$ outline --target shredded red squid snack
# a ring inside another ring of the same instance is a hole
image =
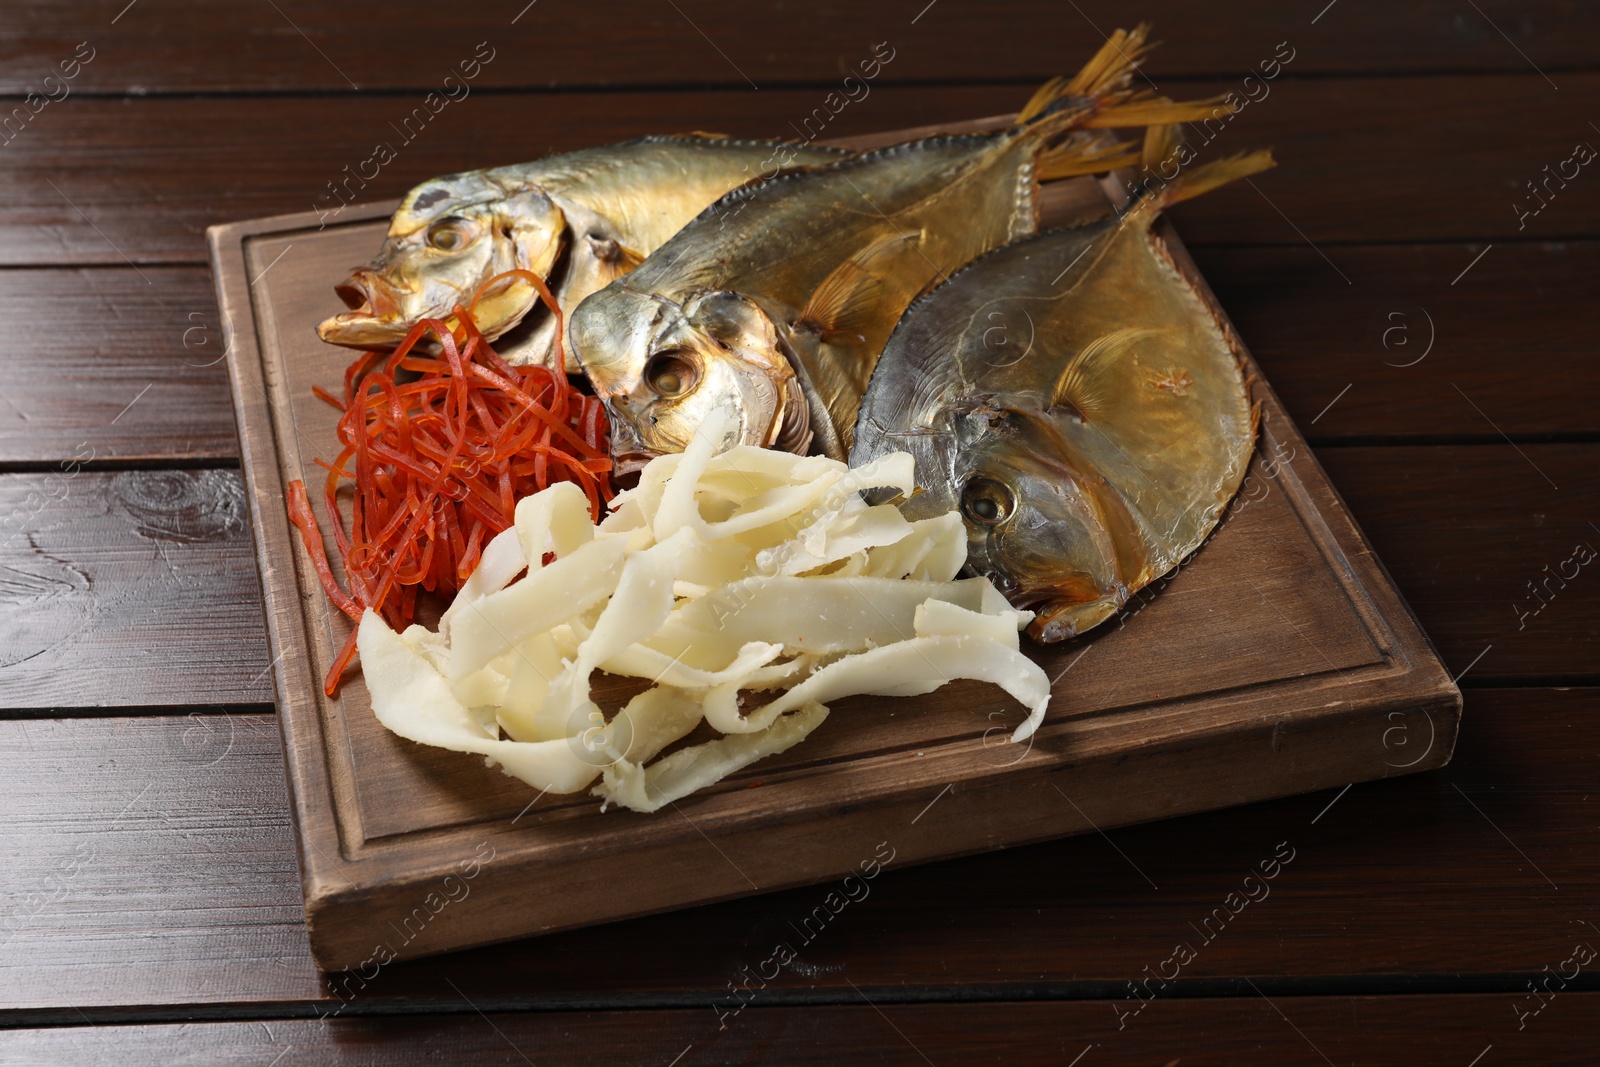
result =
[[[364,352],[346,371],[342,399],[318,387],[314,393],[343,412],[336,432],[343,449],[333,463],[316,460],[327,472],[323,498],[343,565],[346,589],[337,583],[305,485],[296,479],[287,488],[288,510],[329,599],[355,622],[372,607],[398,632],[413,622],[418,588],[450,595],[472,574],[489,539],[513,525],[515,502],[562,480],[584,489],[595,522],[612,495],[607,425],[602,402],[573,386],[563,374],[543,366],[511,367],[494,352],[474,322],[473,311],[484,292],[514,276],[532,283],[557,319],[556,363],[563,361],[561,313],[544,280],[518,269],[492,277],[466,307],[456,306],[450,320],[420,320],[392,353]],[[354,628],[325,679],[325,691],[332,697],[357,648]],[[339,489],[354,484],[348,530],[338,507]],[[429,333],[439,342],[438,356],[413,350]]]

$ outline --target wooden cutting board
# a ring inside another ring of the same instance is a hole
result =
[[[394,737],[376,722],[358,673],[330,700],[319,684],[349,625],[326,600],[284,510],[284,485],[295,477],[321,484],[313,458],[333,456],[336,412],[312,396],[312,385],[337,386],[352,353],[320,343],[313,326],[342,308],[331,287],[378,250],[393,203],[351,207],[324,227],[313,212],[211,227],[209,234],[262,585],[311,942],[319,966],[368,974],[391,958],[416,956],[842,877],[884,859],[905,865],[1437,767],[1450,759],[1460,717],[1460,693],[1283,408],[1246,354],[1263,428],[1246,483],[1213,538],[1188,564],[1132,601],[1122,616],[1075,642],[1029,650],[1055,682],[1047,721],[1026,747],[1006,741],[1022,710],[994,688],[959,682],[923,698],[844,700],[808,741],[653,815],[601,809],[590,795],[544,796],[472,756],[425,748]],[[1058,225],[1107,210],[1107,187],[1082,178],[1046,190],[1042,225]],[[933,129],[902,131],[842,143],[861,148],[924,135]],[[1163,233],[1182,269],[1200,278],[1169,225]],[[1003,118],[939,127],[942,132],[995,127]]]

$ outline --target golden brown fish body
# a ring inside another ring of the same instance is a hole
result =
[[[961,509],[969,533],[969,568],[990,578],[1015,604],[1038,612],[1028,632],[1042,642],[1073,636],[1108,618],[1135,592],[1174,567],[1205,540],[1241,483],[1254,445],[1254,414],[1229,329],[1220,314],[1175,266],[1151,227],[1162,207],[1271,165],[1270,154],[1260,153],[1196,168],[1148,195],[1124,216],[1021,240],[975,263],[913,306],[892,336],[862,403],[850,462],[856,466],[889,451],[908,451],[915,457],[919,492],[902,506],[909,518]]]
[[[789,167],[836,160],[850,155],[842,150],[700,136],[650,138],[561,155],[531,163],[449,175],[424,182],[410,191],[395,214],[379,256],[335,289],[352,310],[325,320],[317,330],[324,341],[362,349],[394,346],[420,318],[442,318],[496,274],[519,267],[548,279],[564,313],[635,265],[709,205],[736,186]],[[493,340],[521,325],[539,300],[534,286],[519,280],[488,294],[476,309],[480,329]],[[548,362],[553,354],[555,317],[540,314],[499,348],[514,363]]]
[[[867,154],[839,165],[779,178],[730,195],[670,240],[637,270],[584,302],[574,316],[570,335],[575,356],[612,410],[618,432],[614,453],[656,454],[684,449],[709,410],[722,405],[739,417],[742,443],[805,449],[808,428],[828,454],[843,458],[850,412],[897,317],[920,291],[947,271],[1033,227],[1032,182],[1026,171],[1035,147],[1016,136],[1001,138],[955,137]]]
[[[1214,110],[1214,105],[1181,105],[1127,91],[1132,65],[1145,49],[1144,29],[1118,33],[1076,79],[1054,81],[1038,93],[1011,127],[989,133],[929,138],[782,175],[736,190],[714,205],[652,254],[639,268],[581,304],[568,331],[574,355],[609,408],[618,469],[634,468],[651,455],[683,450],[713,409],[733,416],[731,441],[794,450],[813,448],[840,459],[848,454],[859,399],[895,323],[915,296],[974,258],[1034,230],[1039,179],[1108,169],[1125,161],[1124,147],[1072,134],[1079,129],[1135,125]]]

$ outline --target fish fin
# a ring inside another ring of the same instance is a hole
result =
[[[1141,92],[1113,100],[1093,114],[1082,119],[1078,124],[1087,129],[1103,129],[1135,127],[1203,121],[1233,114],[1238,109],[1220,96],[1190,101],[1174,101],[1167,97],[1145,92]]]
[[[1075,123],[1092,127],[1145,126],[1158,123],[1196,121],[1234,112],[1234,106],[1223,103],[1223,96],[1190,102],[1176,102],[1147,90],[1133,92],[1129,88],[1139,65],[1157,43],[1149,41],[1150,23],[1141,23],[1131,31],[1118,29],[1074,77],[1056,76],[1041,86],[1018,112],[1014,125],[1025,126],[1059,111],[1092,106],[1100,113],[1086,120],[1081,117]]]
[[[1148,42],[1150,23],[1140,23],[1133,31],[1117,29],[1077,74],[1070,79],[1060,76],[1053,78],[1038,89],[1017,115],[1016,124],[1023,125],[1045,115],[1065,101],[1099,98],[1126,88],[1141,59],[1155,44]]]
[[[587,239],[597,267],[597,273],[600,278],[602,287],[636,269],[644,260],[644,255],[610,238],[603,238],[591,234]]]
[[[1142,157],[1132,141],[1107,142],[1096,139],[1073,139],[1047,150],[1039,156],[1036,166],[1036,179],[1042,182],[1089,174],[1102,173],[1139,164]]]
[[[1147,39],[1151,25],[1141,22],[1133,31],[1117,30],[1073,78],[1057,77],[1044,84],[1019,111],[1013,128],[1027,130],[1045,144],[1075,129],[1110,129],[1181,123],[1216,118],[1238,110],[1219,97],[1181,103],[1147,90],[1129,89],[1138,66],[1155,44]],[[1109,162],[1085,158],[1082,146],[1069,144],[1051,148],[1042,161],[1041,180],[1105,171],[1126,165],[1119,156],[1108,156]]]
[[[1149,127],[1146,131],[1141,154],[1141,165],[1146,174],[1155,172],[1173,160],[1185,142],[1181,128],[1178,124],[1162,124]]]
[[[881,238],[833,270],[815,289],[795,325],[814,331],[826,341],[830,335],[860,333],[858,326],[871,317],[883,295],[885,279],[876,268],[881,260],[898,251],[906,242],[921,240],[920,232],[913,234],[891,234]]]
[[[1136,342],[1166,332],[1160,329],[1128,327],[1103,334],[1082,348],[1067,364],[1052,387],[1048,407],[1069,407],[1086,421],[1092,421],[1105,412],[1108,401],[1107,378],[1116,371],[1116,357],[1125,352]]]
[[[1172,205],[1204,194],[1226,184],[1272,168],[1276,165],[1269,148],[1214,161],[1180,173],[1171,180],[1159,180],[1149,197],[1159,211]]]
[[[630,272],[643,263],[646,258],[644,254],[619,243],[617,247],[617,264],[625,272]]]

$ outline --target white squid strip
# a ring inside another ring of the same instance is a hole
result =
[[[891,578],[905,578],[934,581],[948,581],[954,579],[966,562],[967,536],[964,523],[959,512],[953,512],[912,523],[906,537],[896,544],[869,549],[866,573]]]
[[[565,557],[593,539],[595,530],[591,521],[588,501],[584,493],[574,483],[558,482],[543,491],[524,498],[517,503],[514,514],[514,524],[524,557],[533,567],[541,566],[544,552],[552,552],[559,558]]]
[[[566,621],[606,601],[622,569],[626,544],[621,538],[609,538],[589,542],[571,554],[527,575],[522,581],[470,604],[451,624],[450,637],[452,652],[450,681],[460,683],[514,644]]]
[[[479,754],[535,788],[556,793],[571,793],[581,790],[599,776],[601,768],[584,759],[581,748],[570,739],[526,743],[488,739],[464,707],[456,700],[444,678],[372,610],[366,611],[359,625],[358,640],[374,714],[387,729],[408,740],[456,751]]]
[[[959,636],[970,635],[984,637],[1015,651],[1019,650],[1019,632],[1031,620],[1031,613],[1017,612],[1008,606],[1002,611],[972,610],[952,602],[930,598],[915,609],[914,631],[921,636]]]
[[[724,668],[717,670],[705,670],[685,665],[682,659],[637,643],[622,650],[600,664],[600,668],[611,674],[652,679],[655,684],[695,689],[703,689],[746,678],[754,671],[770,663],[784,652],[781,645],[750,642],[740,648],[735,659]]]
[[[704,719],[700,695],[668,686],[657,686],[635,696],[618,714],[611,725],[621,757],[616,762],[629,761],[636,764],[648,763],[669,745],[687,735]]]
[[[801,741],[828,716],[828,708],[814,703],[776,720],[765,730],[720,738],[673,753],[647,767],[623,760],[605,769],[603,780],[592,792],[606,801],[641,812],[652,812],[769,755],[782,752]]]
[[[491,593],[499,591],[512,581],[527,565],[515,528],[508,528],[492,538],[484,548],[478,566],[460,588],[447,613],[455,612]]]
[[[676,609],[648,645],[672,655],[687,651],[691,662],[731,657],[733,648],[750,641],[778,644],[789,650],[817,653],[852,651],[905,640],[915,635],[915,613],[929,599],[948,600],[971,610],[981,607],[986,578],[940,583],[865,577],[751,577]]]
[[[846,515],[833,512],[802,532],[794,539],[756,554],[756,569],[763,574],[796,575],[845,560],[862,551],[896,544],[910,532],[911,524],[893,507],[881,506],[862,509]]]
[[[980,637],[926,636],[848,656],[821,669],[776,700],[743,716],[738,709],[738,688],[732,684],[717,687],[706,695],[706,718],[716,729],[729,734],[762,731],[781,715],[809,702],[826,703],[852,694],[893,695],[929,692],[946,682],[962,677],[997,684],[1030,710],[1029,717],[1013,732],[1012,741],[1026,740],[1040,725],[1050,696],[1049,681],[1043,670],[1021,653]]]
[[[554,636],[549,631],[535,634],[514,646],[504,698],[497,712],[498,724],[511,737],[520,741],[550,740],[567,735],[564,722],[551,723],[542,713],[546,705],[545,698],[552,680],[559,676],[563,668],[563,658]]]
[[[684,529],[666,541],[626,557],[615,588],[588,636],[578,645],[576,658],[548,688],[544,715],[554,717],[583,714],[590,706],[591,674],[604,661],[632,645],[651,637],[666,620],[674,604],[673,583],[678,557],[691,549],[694,533]]]

